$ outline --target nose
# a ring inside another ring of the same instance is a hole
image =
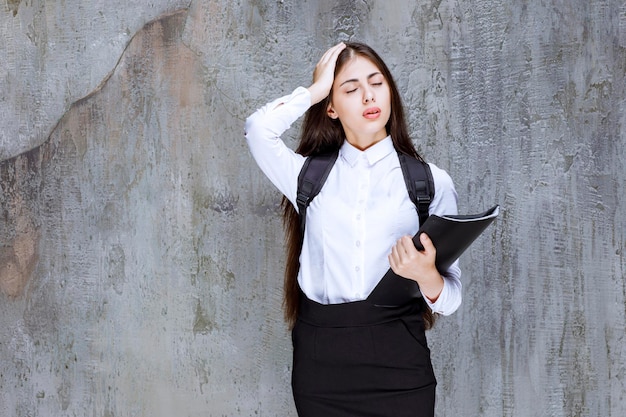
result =
[[[363,101],[365,103],[375,102],[374,94],[372,90],[368,88],[365,88],[364,90]]]

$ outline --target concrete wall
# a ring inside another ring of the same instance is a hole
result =
[[[448,170],[456,182],[462,212],[477,212],[497,202],[503,206],[501,217],[462,258],[465,303],[455,315],[441,319],[429,335],[438,381],[437,416],[623,416],[626,412],[625,178],[626,6],[618,1],[336,1],[56,1],[11,1],[0,4],[0,209],[0,416],[294,416],[289,384],[291,344],[281,315],[282,235],[278,194],[255,166],[242,139],[244,118],[266,101],[308,82],[318,55],[338,40],[357,39],[371,44],[388,62],[403,93],[415,141],[427,159]],[[292,144],[297,136],[297,126],[284,137]]]

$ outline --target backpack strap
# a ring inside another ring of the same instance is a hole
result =
[[[431,170],[428,164],[411,156],[398,152],[398,156],[409,196],[416,207],[421,227],[429,216],[429,207],[434,195],[435,188]]]
[[[297,202],[299,213],[302,236],[304,236],[305,225],[306,221],[306,211],[310,203],[313,199],[320,191],[328,176],[338,156],[339,151],[337,149],[335,152],[309,156],[306,160],[302,168],[298,177]]]

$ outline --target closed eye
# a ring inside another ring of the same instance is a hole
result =
[[[353,92],[357,91],[357,88],[354,88],[354,89],[346,91],[347,94],[353,93]]]

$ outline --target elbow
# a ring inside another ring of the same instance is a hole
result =
[[[244,135],[247,139],[255,129],[256,119],[257,119],[256,114],[258,113],[254,113],[247,118],[244,125]]]
[[[444,276],[444,289],[436,303],[431,307],[435,307],[433,311],[444,316],[450,315],[457,311],[462,302],[462,285],[460,279],[455,276]]]
[[[454,302],[450,304],[450,305],[444,312],[440,313],[445,316],[449,316],[450,315],[457,311],[460,306],[462,302],[462,296],[459,294],[456,298],[455,296]]]

